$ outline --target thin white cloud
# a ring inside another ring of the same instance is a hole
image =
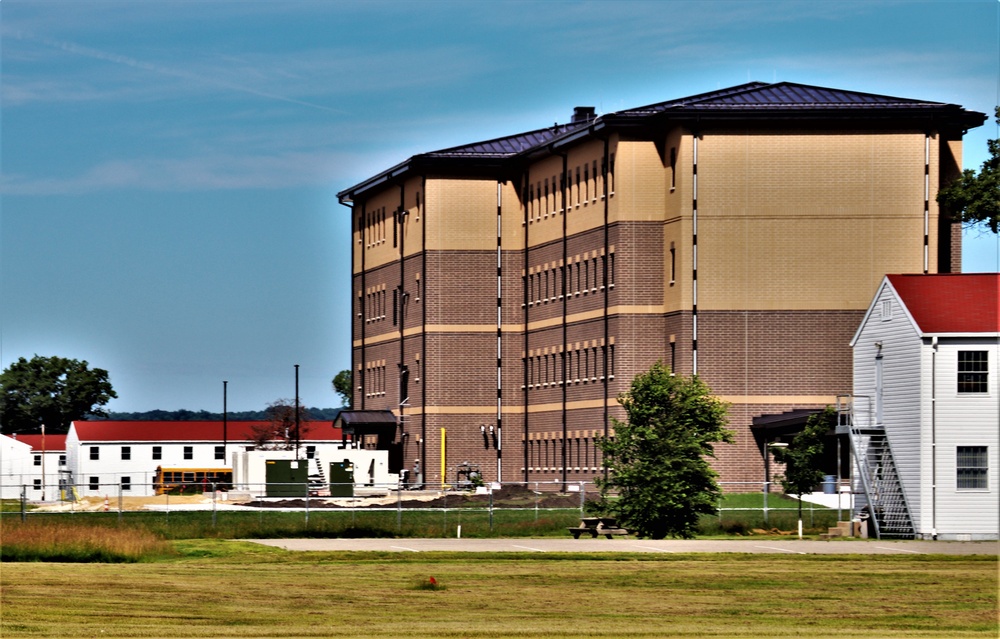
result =
[[[219,155],[177,159],[143,158],[109,161],[96,165],[77,175],[62,177],[38,177],[24,174],[6,173],[0,177],[0,194],[7,196],[76,195],[113,190],[129,190],[182,192],[220,190],[261,189],[280,189],[294,187],[330,187],[347,179],[358,179],[387,160],[384,155],[372,154],[299,153],[290,152],[278,155],[241,156]]]
[[[131,57],[84,46],[65,40],[58,40],[32,34],[21,30],[6,29],[2,32],[4,37],[37,43],[77,56],[108,62],[155,74],[177,78],[203,85],[306,107],[334,113],[341,113],[341,111],[325,105],[267,91],[225,80],[223,75],[212,75],[196,73],[181,69],[163,65],[150,63]]]

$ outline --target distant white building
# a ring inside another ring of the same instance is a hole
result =
[[[19,499],[23,489],[28,500],[58,499],[67,477],[66,453],[65,448],[66,435],[17,434],[10,436],[0,435],[0,499]]]
[[[884,279],[852,341],[854,369],[854,432],[858,458],[870,457],[867,471],[861,471],[875,505],[891,490],[879,488],[881,481],[896,472],[914,537],[946,539],[1000,539],[1000,391],[997,369],[1000,358],[1000,274],[967,274],[888,275]],[[887,503],[875,509],[880,512],[900,509]],[[872,453],[883,440],[888,451]]]
[[[234,460],[242,459],[242,453],[256,448],[254,428],[267,426],[263,421],[230,421],[224,426],[223,421],[86,421],[73,421],[66,437],[66,456],[68,482],[74,486],[78,496],[99,496],[118,493],[135,496],[154,495],[158,469],[182,471],[190,471],[192,479],[201,479],[206,471],[232,471]],[[330,421],[302,422],[299,443],[299,457],[308,462],[310,474],[324,474],[324,465],[339,459],[338,451],[349,445]],[[210,482],[205,478],[206,489]]]

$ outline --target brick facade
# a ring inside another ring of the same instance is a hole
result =
[[[890,113],[889,99],[866,110],[797,120],[787,114],[743,114],[739,127],[725,118],[682,119],[672,111],[644,128],[630,124],[653,116],[642,110],[609,115],[599,135],[589,119],[509,138],[533,153],[511,151],[505,139],[415,157],[402,169],[340,194],[355,218],[353,364],[356,374],[354,408],[389,409],[401,416],[400,438],[407,467],[420,458],[427,482],[452,482],[458,463],[478,463],[486,480],[564,482],[591,478],[601,470],[595,443],[623,414],[615,399],[635,376],[660,359],[681,374],[698,373],[729,405],[735,444],[718,446],[715,466],[724,482],[761,482],[764,458],[750,428],[753,417],[799,408],[819,408],[851,390],[850,338],[885,272],[955,271],[960,265],[960,229],[939,215],[934,197],[939,184],[953,174],[961,151],[961,131],[949,120]],[[725,89],[718,94],[720,114],[732,109]],[[761,93],[769,85],[752,84],[744,90]],[[960,109],[966,127],[976,116]],[[539,143],[562,144],[557,152]]]

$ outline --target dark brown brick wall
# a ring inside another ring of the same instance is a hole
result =
[[[701,311],[699,315],[699,338],[698,342],[699,374],[718,395],[833,395],[850,392],[852,381],[852,356],[849,342],[864,315],[863,311]]]

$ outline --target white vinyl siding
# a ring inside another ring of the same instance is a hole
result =
[[[857,334],[854,346],[854,370],[855,418],[862,427],[875,418],[877,356],[881,351],[882,385],[882,424],[891,445],[894,458],[914,522],[920,517],[923,498],[920,485],[922,440],[921,425],[921,341],[917,330],[890,287],[884,286],[873,304],[873,310]],[[885,320],[887,309],[891,312],[891,319]]]
[[[961,393],[958,388],[958,352],[963,351],[987,351],[990,365],[995,367],[1000,349],[997,338],[983,337],[945,337],[939,338],[935,367],[935,419],[937,438],[937,531],[940,536],[971,535],[975,538],[996,536],[1000,530],[1000,468],[1000,455],[1000,400],[996,374],[987,375],[987,393]],[[971,447],[986,447],[986,488],[969,489],[959,486],[959,449]],[[928,459],[925,483],[930,491],[932,465]],[[932,426],[929,409],[924,428],[929,435]],[[926,376],[930,379],[930,349],[928,345]],[[930,387],[927,383],[925,405],[930,407]]]

